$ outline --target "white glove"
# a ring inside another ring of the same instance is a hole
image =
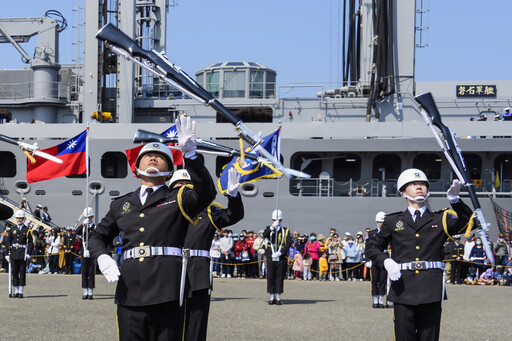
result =
[[[25,255],[25,260],[30,260],[31,258],[32,257],[28,254]]]
[[[10,262],[10,258],[7,254],[7,256],[5,256],[6,261],[9,263]]]
[[[279,220],[275,220],[272,224],[270,228],[272,229],[270,230],[274,230],[276,228],[280,226],[280,224]]]
[[[111,283],[117,281],[118,281],[120,274],[117,264],[110,256],[106,254],[103,254],[99,256],[97,260],[98,266],[100,270],[107,280],[107,282]]]
[[[281,252],[280,251],[276,251],[278,252],[274,252],[272,255],[272,258],[279,258],[281,256]]]
[[[176,121],[176,127],[178,135],[178,139],[179,147],[182,153],[186,158],[190,158],[196,154],[196,126],[195,121],[191,121],[191,117],[186,117],[182,115]]]
[[[234,197],[236,197],[238,193],[240,186],[240,178],[241,174],[237,172],[237,171],[234,167],[229,169],[228,174],[228,183],[226,192],[229,196]]]
[[[366,263],[366,267],[369,269],[371,269],[372,265],[372,261],[367,261]]]
[[[401,276],[401,272],[400,267],[393,259],[389,258],[387,258],[384,262],[384,266],[388,273],[390,280],[394,281],[398,280]]]
[[[450,188],[448,189],[447,194],[447,198],[450,203],[457,203],[460,198],[459,194],[462,186],[462,182],[457,179],[454,179],[452,184]]]
[[[89,250],[85,249],[84,249],[83,253],[83,257],[86,258],[90,258],[90,254]]]

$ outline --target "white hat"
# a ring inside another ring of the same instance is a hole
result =
[[[375,217],[375,221],[378,222],[384,222],[385,216],[386,216],[385,212],[381,211],[377,213]]]
[[[511,107],[507,107],[503,109],[506,111],[511,109],[509,108]]]
[[[143,155],[144,155],[151,152],[157,152],[163,155],[166,159],[167,160],[169,169],[172,171],[173,167],[173,159],[172,154],[169,148],[165,145],[161,143],[153,142],[155,143],[149,143],[144,146],[140,151],[137,157],[135,166],[138,168],[141,159]]]
[[[43,206],[41,204],[37,204],[36,208],[37,207],[38,208],[42,208]]]
[[[272,214],[272,219],[275,220],[282,220],[283,218],[283,214],[281,210],[274,210]]]
[[[424,172],[418,169],[414,168],[410,168],[403,171],[400,175],[397,181],[397,189],[399,193],[401,193],[403,188],[409,183],[413,182],[420,181],[426,182],[427,186],[427,190],[429,187],[429,181],[427,177]]]
[[[179,169],[173,174],[170,180],[170,185],[168,186],[172,189],[173,186],[176,182],[184,180],[187,181],[191,181],[191,178],[189,172],[185,169]]]
[[[88,208],[85,208],[83,213],[84,217],[89,217],[94,216],[94,210],[90,207],[86,207]]]
[[[351,233],[349,232],[345,232],[345,236],[351,236]]]
[[[15,213],[15,218],[25,218],[25,211],[21,210],[17,210]]]

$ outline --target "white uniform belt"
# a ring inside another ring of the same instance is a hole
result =
[[[17,248],[27,248],[27,245],[23,244],[19,244],[15,243],[17,244],[12,244],[12,247]]]
[[[443,262],[439,261],[413,261],[415,262],[402,263],[400,264],[401,270],[420,270],[437,269],[441,269],[445,268]]]
[[[160,246],[156,247],[152,246],[140,246],[142,247],[137,247],[127,250],[123,252],[123,260],[134,258],[148,257],[159,256],[182,256],[182,251],[180,248],[172,247],[164,247]]]
[[[184,249],[184,253],[185,252],[187,256],[192,257],[196,256],[205,257],[210,257],[210,252],[207,250],[189,249]]]

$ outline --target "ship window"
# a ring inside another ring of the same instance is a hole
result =
[[[264,80],[264,73],[262,70],[256,69],[255,70],[251,70],[250,75],[250,93],[249,97],[252,98],[263,98]]]
[[[336,181],[347,181],[351,180],[358,181],[361,175],[361,159],[358,155],[354,154],[344,154],[335,158],[333,162],[333,179]]]
[[[316,153],[297,153],[292,156],[290,162],[291,168],[302,171],[308,174],[313,178],[318,178],[320,173],[323,171],[322,166],[322,162],[321,155]]]
[[[265,91],[265,98],[275,98],[275,90],[276,78],[276,74],[277,73],[268,71],[266,72]]]
[[[512,154],[502,154],[495,158],[494,165],[494,172],[495,172],[494,176],[498,175],[499,183],[500,184],[496,183],[497,187],[502,191],[511,191],[512,175]]]
[[[0,165],[2,165],[0,168],[0,177],[3,177],[12,178],[16,176],[16,160],[15,155],[11,152],[5,151],[1,151],[0,154]]]
[[[223,98],[245,98],[245,70],[243,71],[224,71],[224,81]]]
[[[472,180],[477,180],[481,179],[482,160],[480,156],[476,154],[463,154],[464,159]]]
[[[206,89],[211,95],[215,97],[219,97],[219,92],[220,84],[219,82],[220,78],[220,74],[217,70],[213,72],[207,72],[206,75]]]
[[[413,162],[413,167],[422,170],[426,175],[429,180],[436,180],[441,179],[441,170],[442,158],[438,155],[434,153],[426,153],[422,154],[418,154],[414,159]]]
[[[397,179],[400,173],[401,169],[401,158],[396,154],[380,154],[375,157],[373,161],[372,178],[382,180],[383,175],[385,176],[384,180],[389,179]]]
[[[244,66],[244,63],[242,62],[230,62],[226,63],[226,66]]]
[[[233,107],[228,109],[244,122],[247,123],[272,123],[273,115],[273,111],[271,107]],[[221,115],[217,112],[216,119],[216,123],[225,123],[229,122]]]
[[[203,80],[204,82],[204,73],[200,73],[196,75],[196,82],[202,87],[204,87]]]
[[[127,158],[125,154],[121,152],[107,152],[102,155],[101,162],[101,174],[103,178],[125,178],[127,175]]]

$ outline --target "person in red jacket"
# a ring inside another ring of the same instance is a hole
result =
[[[237,277],[241,278],[245,278],[247,274],[247,264],[250,260],[249,251],[250,246],[247,242],[245,234],[241,234],[238,240],[235,245],[235,256],[239,263],[238,268]]]
[[[317,240],[316,234],[315,233],[311,233],[309,240],[306,245],[306,252],[310,254],[312,262],[311,269],[313,280],[317,280],[319,276],[319,256],[320,244]]]

